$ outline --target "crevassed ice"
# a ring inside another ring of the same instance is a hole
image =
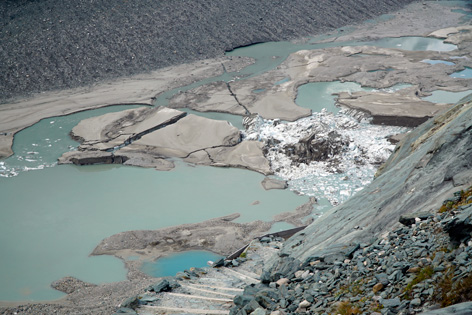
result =
[[[290,189],[301,194],[327,199],[334,205],[343,202],[372,181],[377,168],[388,159],[395,146],[388,141],[388,136],[406,132],[410,129],[402,127],[373,125],[366,119],[359,120],[349,115],[343,110],[336,114],[324,110],[319,113],[315,113],[311,116],[294,122],[283,122],[276,120],[265,120],[261,118],[244,133],[245,139],[263,141],[268,149],[266,155],[275,174],[283,179],[288,180]],[[333,157],[326,161],[313,161],[308,164],[302,163],[294,163],[284,152],[284,148],[288,145],[297,143],[298,140],[315,132],[318,137],[327,137],[332,130],[340,134],[343,139],[348,139],[348,144],[344,145],[339,155]]]

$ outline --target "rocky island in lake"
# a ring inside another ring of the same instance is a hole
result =
[[[200,1],[145,2],[81,1],[60,6],[55,0],[1,4],[4,15],[0,118],[0,197],[7,202],[0,215],[2,263],[5,270],[0,273],[0,313],[5,314],[466,314],[472,313],[472,167],[472,96],[472,43],[471,8],[467,1],[296,1],[289,4],[263,1],[256,3],[234,2],[204,3]],[[162,257],[172,259],[177,252],[190,261],[194,251],[221,256],[205,267],[191,265],[171,276],[161,274],[158,265]]]

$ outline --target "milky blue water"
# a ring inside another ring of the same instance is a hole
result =
[[[447,91],[437,90],[438,91],[433,91],[431,96],[421,98],[424,100],[435,103],[448,103],[453,104],[457,102],[463,98],[471,93],[472,93],[472,90],[465,91],[461,92],[451,92]]]
[[[280,85],[282,84],[290,81],[290,78],[286,77],[288,78],[285,78],[274,83],[274,85]]]
[[[447,61],[443,60],[437,60],[425,59],[420,62],[422,62],[427,63],[433,65],[437,64],[454,65],[454,63],[452,62]]]
[[[129,230],[154,229],[187,223],[197,222],[238,212],[243,216],[237,221],[246,222],[259,219],[270,220],[276,214],[294,209],[309,200],[289,191],[277,190],[265,191],[260,183],[265,176],[246,170],[209,167],[195,167],[180,165],[173,171],[161,172],[142,168],[108,165],[87,166],[83,167],[64,165],[45,169],[40,171],[23,172],[12,178],[0,178],[0,199],[3,205],[0,214],[0,292],[0,300],[37,300],[58,298],[64,295],[48,287],[50,283],[65,276],[72,276],[95,283],[125,280],[126,271],[120,261],[109,256],[97,257],[88,257],[93,248],[103,239],[116,233]]]
[[[161,258],[153,262],[147,262],[143,263],[141,270],[147,274],[156,277],[175,276],[178,271],[188,270],[193,267],[198,268],[208,266],[207,262],[212,261],[214,262],[224,257],[208,251],[185,251],[187,252],[177,253]]]
[[[352,82],[346,82],[334,81],[332,82],[318,82],[305,84],[299,87],[295,103],[302,107],[309,108],[314,112],[320,112],[324,108],[331,112],[336,113],[341,109],[335,105],[335,99],[337,96],[333,93],[346,92],[352,92],[366,90],[373,90],[368,88],[364,88],[359,84]]]
[[[168,226],[200,221],[237,212],[242,213],[240,223],[258,219],[269,220],[276,214],[294,209],[308,200],[289,191],[275,190],[265,191],[260,184],[264,176],[245,170],[205,167],[193,167],[179,163],[174,171],[160,172],[148,169],[110,165],[85,166],[79,167],[68,165],[52,167],[57,157],[78,144],[67,138],[67,134],[76,123],[82,119],[101,114],[97,112],[85,112],[70,116],[46,119],[16,135],[14,146],[15,155],[0,163],[0,175],[14,177],[0,177],[0,199],[2,203],[0,218],[0,300],[42,300],[60,298],[63,294],[50,288],[49,283],[65,276],[74,276],[86,281],[97,283],[124,280],[126,272],[121,261],[110,256],[94,257],[88,256],[95,246],[105,237],[127,230],[156,229]],[[232,51],[228,55],[253,57],[257,62],[237,73],[228,73],[164,93],[157,99],[156,104],[165,105],[168,99],[181,90],[191,89],[204,84],[217,81],[228,81],[253,76],[275,68],[291,53],[303,49],[314,49],[345,45],[365,44],[414,50],[452,50],[456,47],[435,39],[410,37],[401,39],[385,39],[377,42],[357,43],[315,43],[295,44],[287,42],[259,44]],[[42,169],[35,172],[28,169]]]
[[[464,78],[464,79],[468,78],[472,78],[472,69],[467,67],[463,70],[458,72],[456,72],[450,75],[451,77],[456,78]]]
[[[14,176],[24,171],[42,169],[56,165],[58,158],[65,152],[77,147],[78,143],[70,138],[69,134],[73,127],[77,125],[80,121],[87,118],[138,107],[134,105],[119,105],[80,112],[66,116],[47,118],[42,120],[30,128],[25,129],[15,135],[13,146],[14,155],[0,162],[0,177],[10,176]]]
[[[296,100],[295,99],[296,104],[302,107],[309,108],[314,112],[321,112],[322,108],[334,113],[338,113],[340,109],[335,103],[336,93],[345,92],[351,93],[361,91],[373,91],[373,88],[363,87],[360,84],[352,82],[346,82],[334,81],[332,82],[319,82],[309,83],[302,85],[298,88]],[[384,90],[391,91],[395,91],[412,86],[409,84],[398,84]]]
[[[285,222],[278,222],[274,224],[273,224],[271,228],[266,234],[271,233],[280,232],[285,230],[289,230],[290,229],[295,228],[295,226],[289,223]]]
[[[153,104],[157,105],[166,106],[171,98],[177,93],[186,91],[209,83],[222,81],[227,82],[249,78],[253,77],[274,69],[282,63],[290,54],[300,50],[322,49],[324,48],[344,46],[367,45],[388,48],[397,48],[405,50],[422,51],[422,50],[445,51],[451,51],[458,48],[456,45],[444,43],[442,40],[434,38],[415,37],[386,38],[375,41],[358,42],[354,41],[346,42],[336,42],[320,43],[319,41],[326,39],[326,36],[317,36],[308,41],[299,43],[287,42],[270,42],[252,45],[240,48],[227,52],[226,55],[233,56],[249,57],[254,59],[255,63],[246,67],[240,71],[231,73],[225,73],[220,76],[206,79],[186,86],[173,89],[159,95]],[[256,94],[262,90],[254,90]],[[280,85],[280,81],[275,83]],[[284,80],[290,79],[286,77]]]

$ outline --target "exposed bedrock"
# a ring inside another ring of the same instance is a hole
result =
[[[302,261],[312,256],[336,253],[348,244],[352,244],[366,242],[391,229],[402,214],[437,210],[441,206],[441,202],[454,192],[463,188],[472,182],[472,96],[468,96],[448,110],[444,111],[421,125],[405,136],[396,147],[395,151],[381,169],[373,182],[343,204],[330,210],[306,229],[288,241],[283,249],[287,254]]]
[[[349,139],[340,135],[340,134],[335,131],[330,131],[327,135],[319,134],[315,132],[301,139],[296,143],[292,145],[287,145],[285,148],[285,154],[295,163],[301,163],[308,164],[313,161],[326,161],[334,158],[340,154],[349,144]]]
[[[188,162],[197,164],[227,167],[238,167],[250,169],[266,174],[271,174],[269,162],[264,156],[262,143],[254,141],[241,141],[240,131],[225,121],[219,121],[193,115],[189,115],[178,110],[162,107],[151,108],[143,107],[95,117],[84,120],[74,127],[71,133],[72,137],[82,142],[77,151],[67,152],[59,159],[59,163],[72,163],[80,165],[89,164],[121,164],[155,168],[159,170],[171,170],[175,165],[167,158],[181,158]]]

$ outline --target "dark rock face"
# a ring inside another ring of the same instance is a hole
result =
[[[182,0],[160,1],[143,0],[127,1],[101,0],[94,1],[82,0],[65,2],[56,0],[30,1],[0,1],[1,24],[0,41],[0,100],[29,93],[81,86],[116,77],[144,72],[171,65],[223,55],[225,50],[260,42],[283,40],[319,33],[386,13],[412,1],[408,0],[366,0],[361,2],[353,0],[321,1],[294,0],[288,4],[284,1],[248,1],[244,0],[206,1]]]
[[[459,243],[463,240],[469,238],[472,232],[472,206],[470,205],[465,207],[458,215],[452,218],[444,224],[444,230],[449,233],[450,236],[453,241]]]
[[[291,158],[294,163],[303,163],[308,164],[313,161],[327,161],[340,154],[345,146],[349,145],[349,140],[343,137],[335,131],[331,131],[326,135],[321,135],[314,133],[304,138],[300,139],[298,143],[285,147],[285,154]]]
[[[399,222],[403,224],[408,226],[414,224],[416,220],[416,218],[423,220],[433,216],[434,215],[428,212],[421,212],[423,213],[409,214],[405,214],[400,216]]]

